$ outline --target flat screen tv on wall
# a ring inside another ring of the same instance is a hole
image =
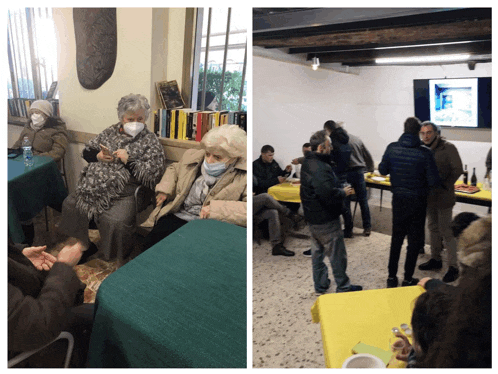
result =
[[[414,93],[415,115],[422,121],[429,120],[439,126],[457,128],[491,128],[491,77],[483,77],[481,78],[455,78],[433,79],[420,79],[414,80]]]

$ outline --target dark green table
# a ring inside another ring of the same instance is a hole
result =
[[[213,220],[196,220],[188,223],[107,277],[101,285],[96,296],[95,317],[89,352],[89,366],[96,368],[247,368],[246,229],[233,225]]]
[[[24,239],[24,235],[20,221],[25,221],[33,218],[46,206],[50,206],[55,208],[60,207],[63,201],[68,194],[61,175],[54,160],[47,156],[34,156],[34,165],[31,167],[25,167],[22,154],[14,159],[8,159],[8,225],[9,237],[16,243],[21,243]]]

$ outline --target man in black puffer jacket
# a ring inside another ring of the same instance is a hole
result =
[[[379,165],[379,172],[383,175],[389,175],[392,187],[392,214],[393,224],[389,263],[388,267],[389,275],[387,282],[387,287],[394,287],[398,286],[397,271],[401,248],[406,235],[408,238],[407,254],[405,262],[403,286],[417,285],[418,281],[413,276],[419,251],[423,248],[425,241],[425,222],[428,193],[440,184],[438,172],[434,157],[430,149],[423,145],[419,137],[421,126],[420,120],[415,117],[409,117],[404,124],[404,132],[397,142],[389,144]]]
[[[343,234],[339,218],[343,205],[343,201],[346,196],[352,193],[352,187],[341,187],[340,182],[334,173],[330,163],[331,141],[326,132],[322,130],[312,135],[310,141],[313,152],[308,152],[301,168],[301,182],[300,195],[305,218],[309,226],[312,240],[312,264],[314,285],[316,294],[326,293],[331,282],[328,276],[328,270],[323,260],[325,256],[329,258],[332,268],[338,292],[344,292],[361,290],[362,286],[352,285],[346,273],[347,257]]]

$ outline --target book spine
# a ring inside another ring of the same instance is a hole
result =
[[[197,132],[197,125],[198,113],[194,112],[192,116],[192,127],[191,140],[196,140]]]
[[[192,138],[192,126],[193,114],[191,111],[187,116],[187,122],[186,135],[186,139],[191,140]]]
[[[165,114],[165,120],[164,118],[165,124],[164,123],[165,129],[165,136],[166,138],[170,138],[170,134],[171,118],[171,110],[165,109],[163,109]]]
[[[179,139],[179,119],[179,110],[175,109],[175,115],[174,130],[173,128],[174,134],[173,138],[175,139]]]
[[[240,121],[239,126],[240,127],[245,131],[247,132],[247,113],[245,112],[241,112],[239,116]]]
[[[199,142],[201,141],[202,135],[202,113],[200,112],[197,113],[196,130],[196,135],[195,140]]]
[[[175,128],[176,112],[174,109],[171,109],[171,113],[170,130],[170,138],[173,139],[174,139],[175,132]]]

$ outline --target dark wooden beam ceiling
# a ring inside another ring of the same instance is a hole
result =
[[[389,28],[343,32],[306,36],[297,36],[275,39],[257,40],[253,40],[253,46],[262,46],[268,48],[292,48],[292,53],[304,53],[296,51],[297,48],[307,48],[332,46],[336,47],[341,46],[362,46],[366,45],[379,46],[411,44],[421,42],[426,43],[430,43],[460,40],[491,39],[491,20],[484,20],[456,22],[444,24]]]
[[[320,54],[311,53],[307,55],[307,60],[311,60],[315,56],[320,57],[320,63],[340,63],[351,66],[364,65],[374,65],[377,58],[404,57],[411,57],[432,55],[469,54],[473,56],[491,55],[491,40],[483,41],[443,45],[433,45],[403,48],[383,49],[367,49],[369,48],[355,50],[331,52]],[[491,59],[485,60],[480,59],[480,62],[486,62]]]
[[[475,56],[475,60],[481,62],[491,61],[491,8],[465,8],[464,9],[437,11],[406,16],[327,24],[297,28],[270,30],[261,30],[253,33],[253,45],[266,48],[285,48],[289,54],[306,54],[308,60],[315,56],[319,57],[321,63],[340,63],[351,66],[373,65],[378,57],[403,57],[427,55],[456,54],[468,54]]]

